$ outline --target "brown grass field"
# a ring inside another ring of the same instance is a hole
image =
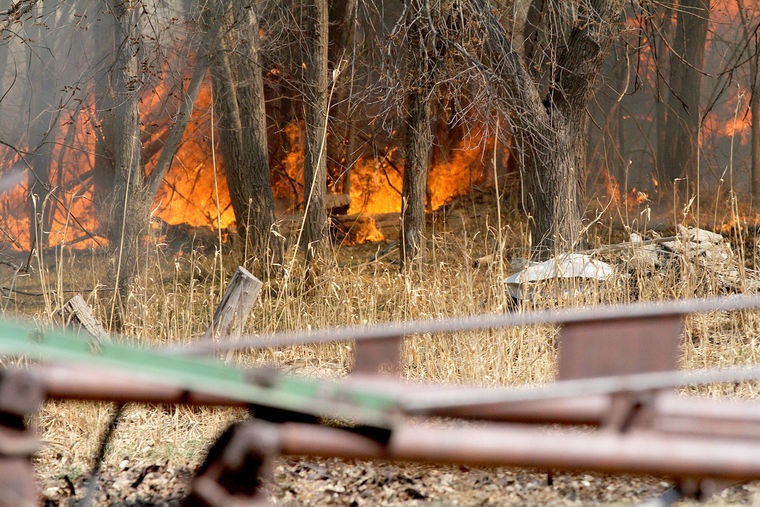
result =
[[[505,211],[500,221],[490,194],[472,194],[430,215],[425,253],[409,274],[401,275],[393,255],[376,262],[366,262],[385,243],[333,247],[319,266],[316,284],[304,283],[302,260],[290,250],[286,277],[267,280],[247,327],[252,333],[505,311],[507,301],[501,281],[510,273],[509,259],[521,256],[527,247],[526,224],[515,203],[501,203]],[[358,505],[397,504],[477,505],[512,503],[610,503],[649,500],[670,486],[660,478],[616,478],[584,474],[562,474],[548,487],[545,474],[523,470],[343,462],[332,460],[279,459],[268,492],[272,500],[291,505]],[[247,417],[243,410],[129,405],[109,447],[101,480],[98,504],[137,505],[174,504],[182,497],[194,467],[201,461],[211,442],[229,423]],[[129,340],[159,344],[189,342],[206,328],[226,282],[241,258],[239,253],[173,253],[154,241],[146,247],[148,259],[129,299],[124,328]],[[552,381],[556,371],[555,328],[543,326],[443,336],[419,336],[405,344],[404,378],[489,385],[521,384]],[[52,506],[81,496],[100,436],[113,410],[111,404],[47,403],[37,422],[44,445],[35,462],[42,493]],[[543,297],[522,309],[697,297],[725,292],[713,272],[677,258],[653,273],[635,269],[626,251],[600,257],[614,263],[618,273],[613,280],[585,288],[582,297],[560,297],[555,287],[546,287]],[[18,296],[3,303],[6,314],[21,313],[45,324],[71,294],[64,290],[80,290],[104,324],[109,322],[112,294],[101,285],[107,278],[109,260],[97,252],[81,252],[36,260],[34,274],[16,280],[16,287],[45,291],[45,297]],[[760,313],[744,313],[689,316],[682,347],[681,365],[684,369],[760,362]],[[274,364],[296,373],[321,376],[345,376],[351,357],[351,345],[333,344],[240,354],[231,360],[247,365]],[[627,240],[623,225],[641,231],[677,222],[696,225],[696,212],[689,208],[655,214],[643,208],[607,211],[589,228],[591,247]],[[733,259],[742,280],[755,277],[758,242],[747,228],[730,230]],[[709,501],[717,503],[760,503],[760,486],[735,485]],[[750,382],[703,388],[699,393],[710,396],[758,397],[760,383]],[[702,227],[731,223],[730,205],[720,205],[700,214]],[[474,268],[473,260],[495,253],[494,262]]]

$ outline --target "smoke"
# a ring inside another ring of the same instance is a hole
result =
[[[19,163],[4,171],[0,179],[0,196],[4,195],[16,187],[24,181],[27,175],[27,169]]]

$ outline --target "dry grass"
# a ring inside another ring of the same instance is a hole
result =
[[[525,225],[515,212],[502,217],[506,226],[500,235],[495,230],[494,205],[468,197],[431,218],[430,239],[423,257],[410,273],[402,277],[396,264],[385,262],[366,263],[379,246],[337,247],[318,268],[317,283],[305,283],[301,261],[289,266],[286,278],[267,281],[247,328],[261,332],[473,314],[504,310],[508,302],[500,282],[509,272],[508,260],[526,248]],[[146,253],[146,266],[129,299],[125,330],[132,340],[152,343],[185,342],[205,330],[228,277],[235,265],[233,254],[167,254],[162,246],[153,244]],[[404,375],[410,379],[489,384],[513,384],[549,381],[556,375],[555,329],[545,326],[442,336],[418,336],[406,343]],[[244,411],[227,409],[141,406],[129,406],[106,457],[106,467],[116,468],[126,460],[132,463],[167,463],[171,466],[195,466],[214,437],[230,422],[245,417]],[[37,421],[45,444],[36,465],[45,485],[64,475],[75,476],[88,469],[100,434],[112,412],[109,405],[74,403],[48,403]],[[568,298],[551,288],[531,306],[546,307],[692,297],[717,294],[721,288],[712,275],[676,260],[654,273],[641,273],[618,259],[619,272],[632,274],[587,289],[581,297]],[[681,364],[685,368],[760,362],[760,321],[756,313],[690,316],[683,342]],[[92,287],[107,279],[108,261],[96,255],[82,253],[40,263],[33,278],[19,281],[19,286],[47,286],[54,292],[46,298],[19,297],[6,304],[5,312],[21,312],[45,322],[67,298],[62,289]],[[247,365],[269,363],[310,374],[332,376],[345,374],[351,357],[351,346],[345,343],[242,354],[233,359]],[[110,291],[99,290],[83,292],[104,323],[109,321]],[[705,393],[757,397],[758,383],[705,388]],[[590,231],[598,244],[622,239],[622,233],[605,218]],[[486,267],[473,267],[473,259],[496,253],[496,261]],[[749,263],[737,253],[737,263]],[[742,254],[755,259],[753,250]]]

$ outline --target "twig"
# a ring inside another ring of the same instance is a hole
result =
[[[626,242],[599,247],[594,249],[590,249],[577,252],[591,255],[592,254],[620,250],[629,248],[654,244],[660,244],[666,242],[675,241],[679,239],[679,236],[671,236],[667,237],[657,238],[636,242]]]
[[[94,498],[97,487],[97,481],[100,469],[105,456],[107,447],[118,425],[123,413],[124,404],[118,404],[112,416],[108,426],[105,432],[102,436],[89,479],[86,494],[80,505],[87,507],[93,505]]]

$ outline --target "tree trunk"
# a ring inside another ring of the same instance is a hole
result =
[[[674,39],[672,45],[674,54],[670,55],[670,87],[672,91],[669,97],[664,149],[663,164],[670,183],[676,178],[686,175],[695,180],[697,167],[698,133],[700,118],[700,99],[701,71],[704,61],[705,43],[710,11],[710,0],[681,0],[679,4]]]
[[[259,52],[259,28],[255,13],[249,8],[222,12],[222,2],[216,8],[221,18],[215,21],[229,26],[230,31],[214,43],[221,46],[212,59],[212,78],[215,94],[215,107],[219,116],[220,142],[222,149],[226,177],[239,234],[249,244],[253,256],[267,263],[281,264],[284,247],[283,237],[278,234],[275,219],[274,202],[270,179],[263,82]],[[231,18],[237,19],[237,24],[231,26]]]
[[[325,206],[326,182],[326,134],[325,129],[327,117],[328,85],[328,15],[327,0],[305,0],[303,7],[307,49],[304,54],[305,75],[304,92],[305,114],[304,190],[305,224],[300,247],[307,252],[307,258],[312,258],[315,252],[320,249],[327,232],[327,216]]]
[[[116,276],[118,289],[123,301],[128,292],[129,285],[139,265],[138,256],[140,252],[139,243],[147,229],[148,212],[151,202],[146,195],[141,160],[139,94],[140,76],[137,44],[139,43],[140,9],[137,5],[130,5],[126,2],[115,2],[111,9],[116,19],[115,25],[116,57],[111,74],[112,92],[115,104],[113,121],[114,179],[113,202],[109,220],[111,225],[109,238],[118,249],[117,254]]]
[[[582,224],[578,191],[578,177],[584,171],[587,125],[586,110],[593,91],[593,87],[611,43],[621,29],[622,1],[593,0],[583,4],[577,20],[557,52],[556,73],[549,94],[544,97],[539,93],[540,85],[530,74],[520,56],[512,47],[505,31],[483,0],[472,0],[471,8],[484,28],[483,43],[486,62],[482,64],[492,76],[500,103],[511,120],[516,146],[520,154],[526,183],[526,199],[532,220],[533,250],[540,257],[578,247],[581,243]]]
[[[760,197],[760,67],[760,45],[757,38],[753,37],[751,23],[747,18],[743,0],[736,0],[737,5],[745,37],[749,40],[753,41],[752,47],[754,51],[751,56],[749,61],[750,75],[750,93],[751,137],[751,165],[750,169],[751,191],[752,200],[755,205]]]
[[[582,226],[578,188],[580,175],[585,159],[586,144],[580,127],[584,122],[579,124],[572,121],[561,124],[555,124],[550,135],[553,142],[544,144],[540,149],[526,143],[518,143],[518,147],[523,154],[523,169],[526,183],[528,207],[532,217],[531,240],[534,253],[540,258],[545,258],[580,246]],[[577,153],[581,150],[585,151],[583,157]]]
[[[432,97],[435,92],[440,69],[444,64],[445,47],[437,36],[437,30],[450,29],[453,2],[444,1],[428,2],[421,0],[414,0],[408,4],[408,19],[407,38],[404,42],[406,57],[411,68],[406,101],[405,161],[404,166],[402,196],[401,264],[403,269],[408,268],[423,246],[425,229],[425,211],[428,200],[427,183],[433,141],[432,116]]]
[[[402,268],[408,267],[419,252],[422,245],[425,228],[425,205],[427,182],[432,141],[430,90],[422,89],[415,89],[410,92],[407,102],[408,112],[408,117],[406,129],[405,156],[402,196]]]
[[[666,83],[665,76],[667,59],[665,56],[669,50],[665,40],[669,40],[672,34],[672,14],[673,0],[664,0],[657,9],[663,17],[659,32],[661,36],[653,43],[656,51],[656,59],[655,63],[657,71],[655,80],[657,97],[656,108],[656,163],[656,177],[664,182],[669,175],[665,161],[666,156],[667,108],[667,101],[670,92]]]
[[[116,35],[114,27],[115,21],[113,16],[105,13],[107,2],[93,2],[84,13],[94,21],[90,36],[88,52],[93,55],[93,61],[98,63],[93,70],[94,78],[94,117],[90,118],[95,127],[95,151],[93,163],[93,197],[95,209],[109,209],[113,200],[114,174],[114,111],[114,99],[111,89],[110,72],[114,62],[116,43],[114,38]],[[101,234],[108,238],[112,237],[110,222],[105,221],[100,224]]]
[[[327,142],[328,158],[328,164],[333,164],[336,184],[340,180],[342,193],[350,196],[350,174],[354,159],[356,137],[351,112],[351,98],[354,73],[355,55],[353,49],[357,0],[339,0],[331,3],[329,10],[329,48],[328,52],[330,65],[334,69],[340,69],[335,86],[335,100],[331,108],[332,127],[330,131],[333,135],[329,136]]]
[[[757,81],[753,80],[755,85],[752,91],[750,106],[751,106],[751,178],[751,190],[754,204],[760,197],[760,90]],[[753,76],[757,78],[757,63],[754,64],[755,68]]]
[[[51,188],[51,173],[55,142],[58,114],[55,110],[55,77],[57,73],[55,67],[55,56],[49,51],[38,51],[28,48],[27,76],[30,82],[40,84],[31,88],[30,113],[30,123],[28,133],[29,150],[32,154],[30,158],[33,174],[29,177],[30,213],[30,237],[33,245],[37,248],[48,247],[51,216],[55,209],[51,200],[44,200]],[[39,42],[46,40],[49,33],[55,33],[56,16],[52,16],[49,24],[35,24],[31,29],[30,38]],[[50,2],[39,2],[35,15],[44,18],[45,7],[50,7]]]

